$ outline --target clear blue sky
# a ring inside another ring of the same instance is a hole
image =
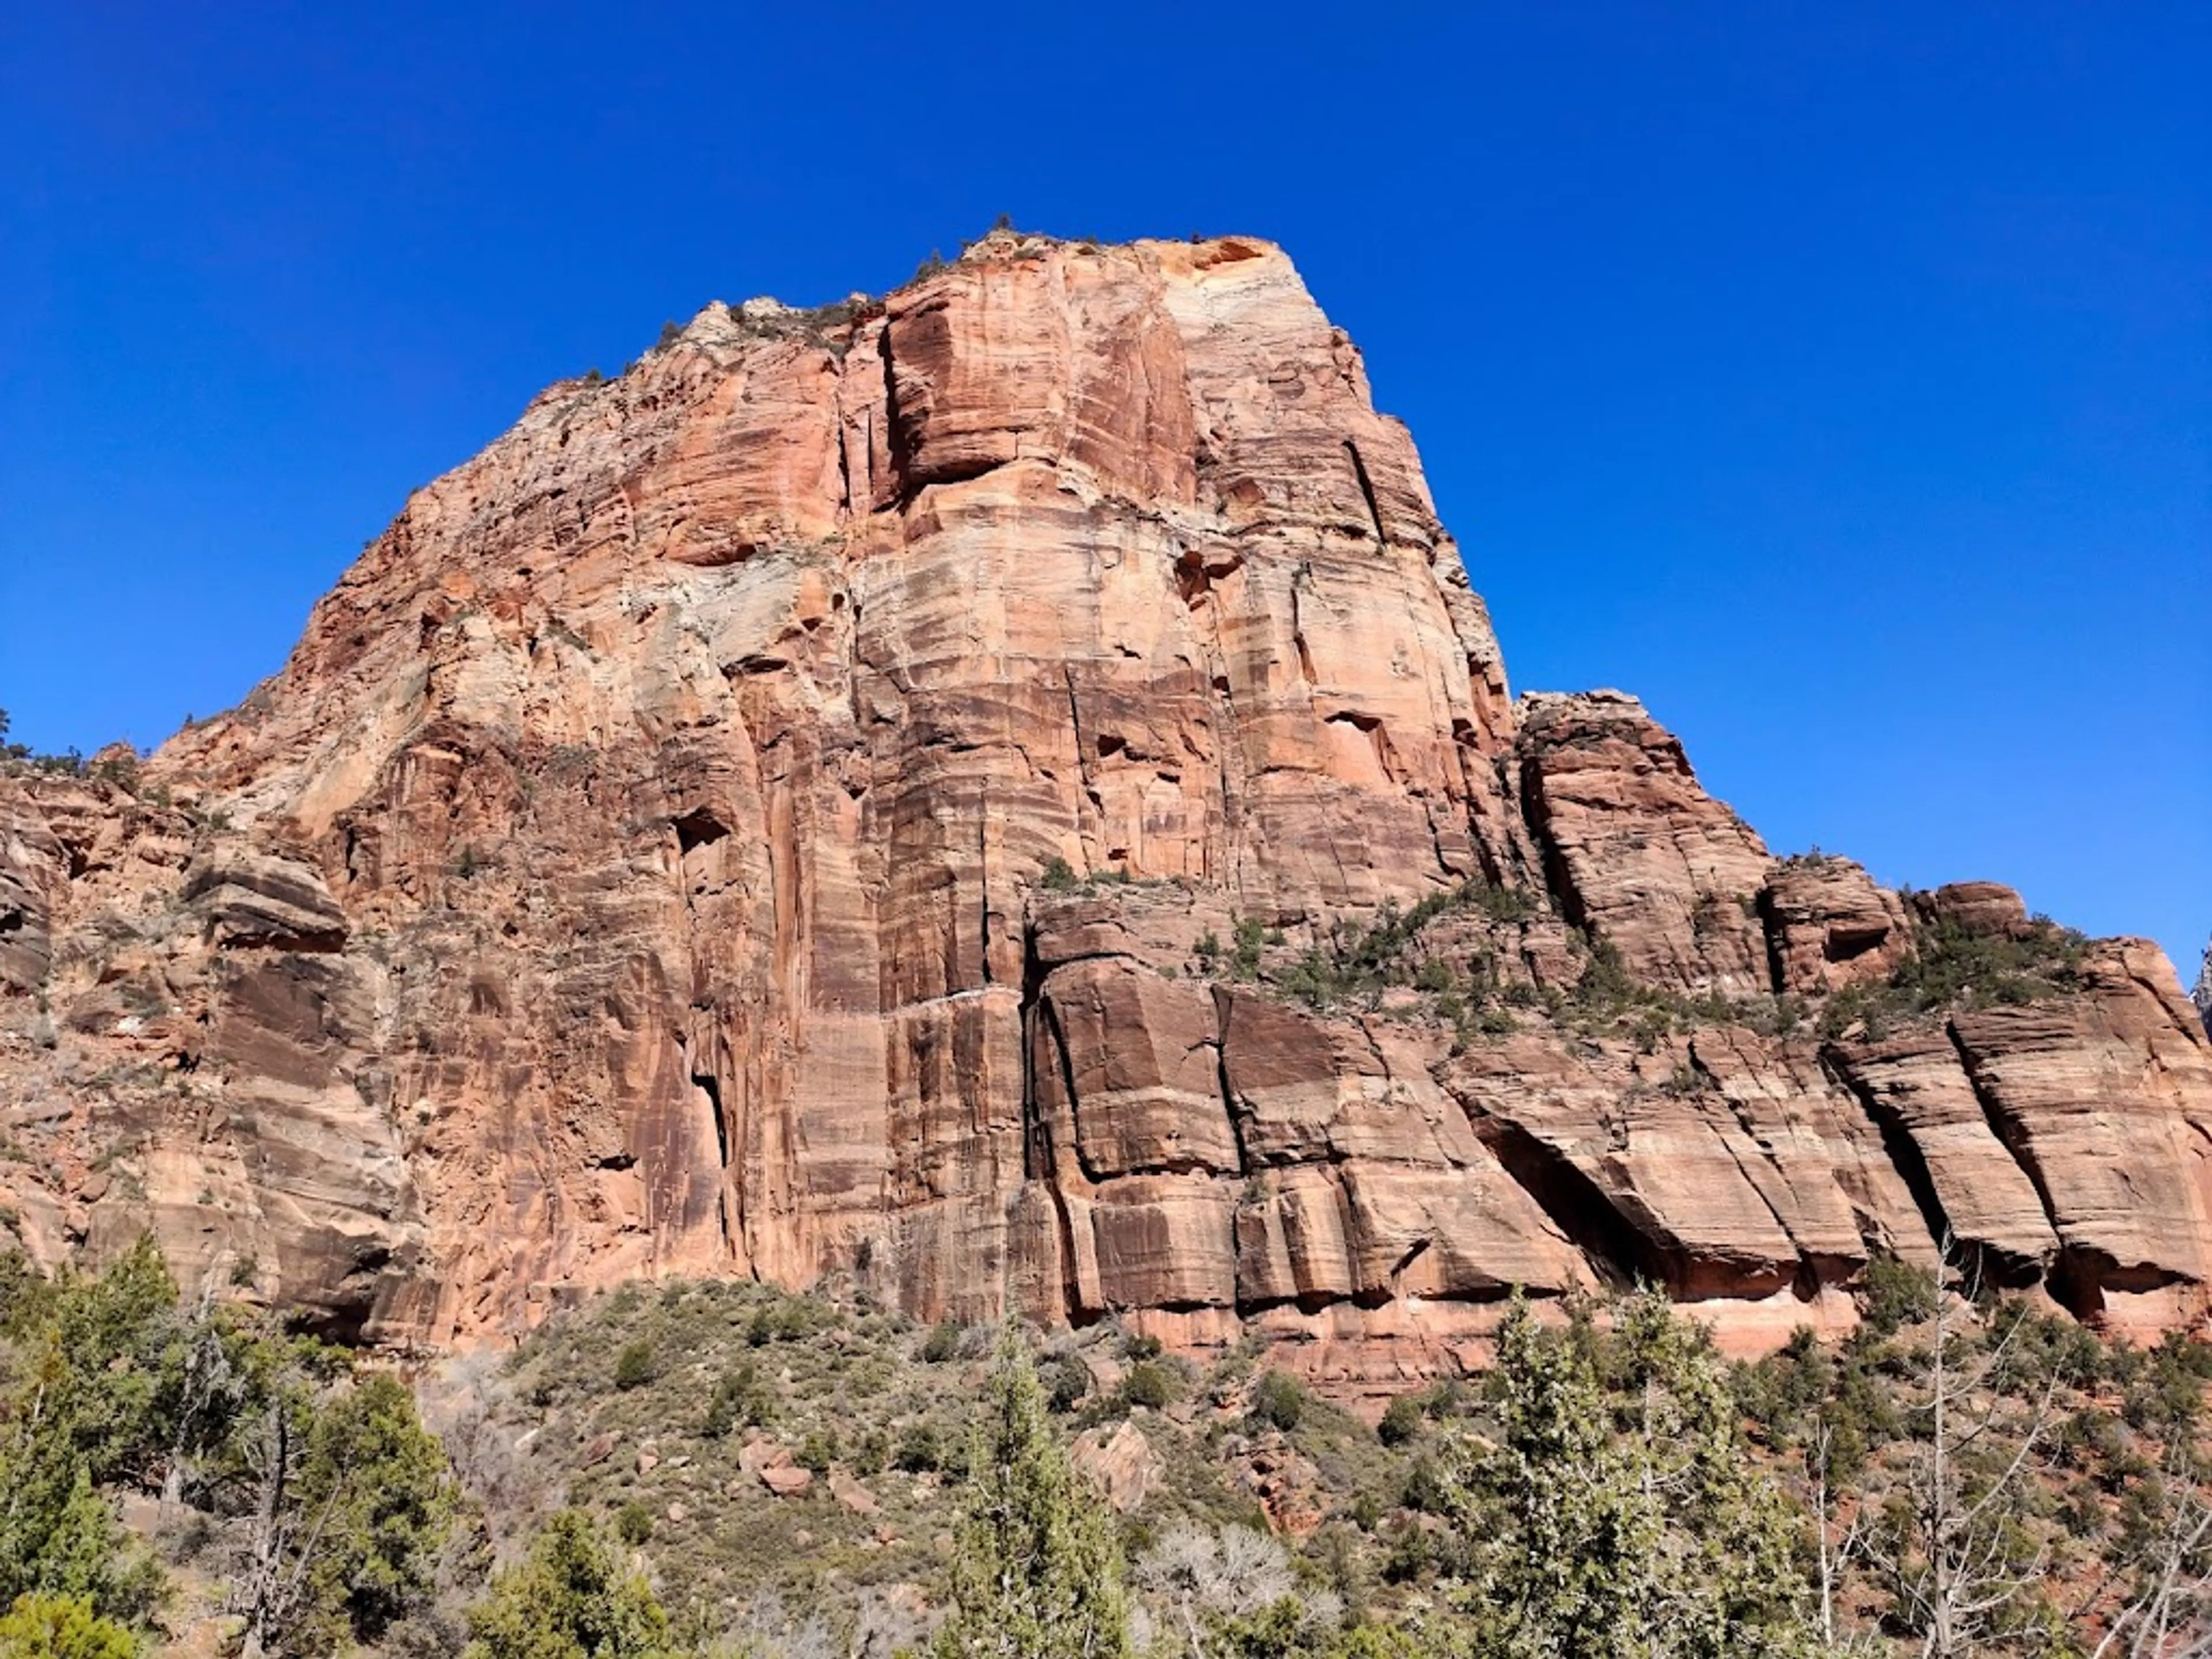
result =
[[[1892,882],[1993,876],[2088,930],[2151,933],[2188,965],[2212,923],[2212,7],[2066,4],[999,6],[100,4],[22,0],[0,29],[0,703],[40,747],[152,741],[240,696],[283,659],[310,605],[416,485],[472,453],[555,376],[622,364],[708,299],[770,293],[801,304],[889,286],[1008,212],[1024,227],[1100,238],[1246,232],[1279,240],[1366,353],[1379,402],[1415,428],[1442,507],[1498,617],[1517,688],[1632,688],[1682,734],[1707,781],[1783,848],[1850,852]]]

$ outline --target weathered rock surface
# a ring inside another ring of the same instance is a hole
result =
[[[1969,994],[1879,1034],[1822,1011],[1882,990],[1936,929],[2033,941],[2017,895],[1974,884],[1905,902],[1844,859],[1779,859],[1698,783],[1679,743],[1620,693],[1510,699],[1499,652],[1401,427],[1373,411],[1358,357],[1273,247],[1240,240],[1097,249],[1001,236],[882,302],[820,313],[715,305],[618,381],[555,386],[487,452],[422,490],[316,611],[291,661],[239,708],[179,735],[137,781],[0,778],[0,1201],[37,1259],[105,1252],[151,1225],[185,1277],[295,1306],[343,1335],[435,1346],[527,1325],[558,1300],[639,1275],[849,1276],[923,1317],[1122,1318],[1182,1344],[1267,1332],[1332,1387],[1379,1389],[1480,1358],[1504,1295],[1654,1277],[1749,1346],[1855,1317],[1851,1291],[1875,1253],[1933,1262],[1942,1238],[2009,1285],[2039,1285],[2083,1316],[2147,1330],[2201,1318],[2212,1273],[2212,1046],[2162,957],[2115,941],[2017,1006]]]
[[[1573,696],[1534,696],[1523,701],[1521,770],[1529,823],[1540,839],[1552,884],[1568,921],[1586,928],[1594,941],[1615,951],[1634,976],[1680,990],[1739,994],[1768,989],[1770,976],[1754,907],[1774,861],[1751,829],[1699,787],[1679,742],[1657,725],[1634,699],[1613,691]]]
[[[1856,862],[1825,854],[1784,861],[1772,870],[1757,899],[1774,987],[1782,993],[1814,995],[1887,979],[1911,951],[1911,924],[1897,896],[1878,887]]]

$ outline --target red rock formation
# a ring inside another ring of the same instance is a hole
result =
[[[2003,890],[1945,889],[1917,916],[1844,860],[1778,860],[1697,781],[1678,743],[1619,693],[1509,701],[1499,653],[1401,427],[1373,412],[1358,357],[1273,247],[1239,240],[1095,249],[1000,235],[887,300],[814,313],[714,305],[618,381],[555,386],[487,452],[418,493],[315,612],[291,661],[240,708],[179,735],[137,782],[0,779],[0,1192],[34,1255],[102,1250],[150,1224],[185,1274],[298,1305],[342,1334],[431,1345],[527,1324],[556,1299],[640,1274],[851,1275],[925,1317],[1126,1318],[1188,1343],[1257,1329],[1302,1340],[1307,1369],[1346,1388],[1379,1387],[1479,1354],[1502,1295],[1652,1275],[1753,1344],[1853,1317],[1850,1291],[1875,1251],[1932,1261],[1938,1236],[2089,1316],[2149,1327],[2197,1317],[2212,1266],[2204,1169],[2212,1081],[2204,1032],[2156,952],[2130,942],[2092,955],[2070,994],[1922,1016],[1893,1036],[1802,1016],[1887,984],[1928,925],[2014,934],[2026,918]]]

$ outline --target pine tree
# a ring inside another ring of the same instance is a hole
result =
[[[423,1600],[457,1504],[443,1449],[420,1422],[412,1394],[393,1376],[369,1375],[319,1404],[297,1484],[299,1509],[319,1518],[317,1534],[306,1544],[309,1603],[325,1632],[345,1628],[360,1639],[374,1640]]]
[[[0,1376],[0,1606],[26,1593],[88,1598],[103,1616],[136,1619],[147,1612],[161,1593],[161,1574],[151,1559],[128,1553],[109,1495],[100,1488],[143,1461],[149,1423],[154,1421],[174,1289],[150,1239],[143,1239],[98,1277],[64,1275],[56,1284],[20,1285],[6,1316],[17,1359],[11,1374]]]
[[[138,1659],[139,1644],[126,1627],[96,1613],[88,1597],[33,1594],[17,1598],[5,1616],[0,1616],[0,1659]]]
[[[1652,1621],[1666,1633],[1655,1652],[1739,1659],[1801,1655],[1813,1649],[1804,1614],[1808,1591],[1796,1562],[1792,1516],[1778,1488],[1751,1463],[1732,1391],[1705,1333],[1678,1316],[1662,1292],[1646,1287],[1617,1309],[1618,1419],[1656,1543],[1644,1589]]]
[[[975,1435],[952,1571],[954,1611],[936,1638],[935,1659],[1127,1659],[1130,1651],[1119,1551],[1104,1505],[1082,1486],[1050,1429],[1044,1395],[1018,1328],[1010,1324],[1000,1340],[985,1413]]]
[[[1788,1659],[1814,1651],[1803,1616],[1804,1588],[1793,1559],[1788,1514],[1778,1492],[1750,1466],[1725,1378],[1708,1343],[1652,1291],[1619,1304],[1616,1338],[1547,1336],[1518,1297],[1502,1327],[1492,1388],[1501,1433],[1454,1482],[1454,1498],[1480,1570],[1469,1606],[1478,1620],[1473,1645],[1482,1659]]]
[[[1638,1650],[1645,1634],[1639,1591],[1656,1540],[1650,1514],[1627,1461],[1611,1432],[1606,1397],[1589,1355],[1579,1345],[1544,1339],[1525,1301],[1516,1297],[1501,1329],[1493,1384],[1501,1432],[1496,1448],[1480,1456],[1471,1479],[1493,1501],[1482,1515],[1463,1484],[1455,1483],[1457,1508],[1478,1540],[1491,1535],[1477,1607],[1476,1651],[1489,1659],[1589,1659]]]
[[[582,1511],[571,1509],[555,1514],[524,1563],[495,1577],[487,1598],[468,1613],[471,1637],[462,1659],[671,1659],[670,1620],[642,1574],[629,1567]]]

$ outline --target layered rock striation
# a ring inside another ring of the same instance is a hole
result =
[[[999,235],[888,298],[814,313],[714,305],[618,380],[556,386],[482,455],[420,491],[318,608],[289,663],[236,710],[186,730],[130,776],[0,780],[0,1183],[14,1231],[48,1262],[155,1230],[181,1269],[371,1341],[434,1346],[527,1326],[554,1300],[641,1275],[843,1276],[924,1317],[1125,1318],[1185,1344],[1270,1331],[1346,1385],[1466,1359],[1512,1285],[1543,1295],[1649,1276],[1750,1344],[1855,1317],[1850,1291],[1876,1254],[1960,1262],[2130,1329],[2197,1320],[2212,1271],[2212,1049],[2169,964],[2142,941],[2069,942],[1987,887],[1907,898],[1838,858],[1778,859],[1696,779],[1678,742],[1620,693],[1510,699],[1498,646],[1401,426],[1374,412],[1358,356],[1273,247],[1242,239],[1103,249]]]

